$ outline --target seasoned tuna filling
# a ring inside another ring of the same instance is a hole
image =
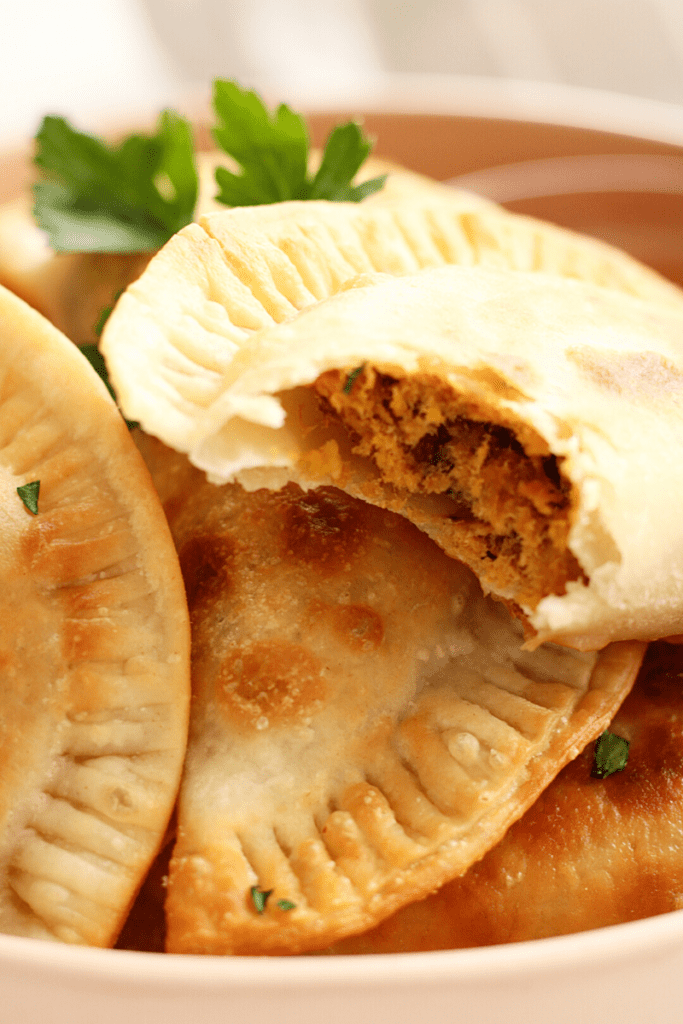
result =
[[[565,593],[566,582],[582,577],[581,568],[566,546],[571,520],[571,486],[561,473],[560,465],[540,436],[522,424],[516,424],[514,434],[511,427],[492,421],[493,409],[458,395],[447,383],[426,374],[399,379],[366,367],[355,375],[336,370],[323,374],[314,384],[327,413],[341,419],[353,440],[355,453],[373,459],[384,481],[403,493],[444,495],[443,519],[438,528],[438,540],[448,553],[469,565],[490,590],[514,604],[534,607],[544,595]]]

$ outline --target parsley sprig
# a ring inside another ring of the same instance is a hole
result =
[[[173,234],[192,221],[198,196],[198,181],[191,128],[186,119],[167,109],[159,117],[155,134],[132,134],[116,146],[77,130],[63,117],[45,116],[36,137],[35,163],[43,176],[34,186],[34,216],[57,252],[134,252],[157,251]],[[240,174],[217,168],[218,201],[230,206],[268,204],[293,199],[323,199],[335,201],[358,201],[383,187],[386,175],[353,186],[353,178],[371,151],[372,143],[354,121],[337,127],[329,135],[318,172],[309,174],[310,139],[304,119],[283,103],[271,113],[257,94],[229,80],[215,80],[213,99],[216,122],[213,134],[218,146],[241,166]]]
[[[79,350],[88,361],[104,383],[109,393],[116,403],[117,397],[111,384],[108,373],[105,361],[96,344],[88,344],[80,345]],[[130,430],[138,426],[137,422],[125,419],[126,424]]]
[[[155,134],[132,134],[118,145],[111,146],[94,136],[79,132],[63,117],[49,116],[44,118],[36,138],[35,164],[43,171],[43,179],[34,185],[34,215],[38,225],[47,231],[52,247],[59,252],[139,252],[157,250],[176,232],[192,220],[198,193],[198,183],[191,130],[187,121],[171,110],[161,112]]]
[[[309,174],[310,139],[304,119],[282,103],[271,113],[256,93],[242,88],[234,81],[216,80],[214,84],[213,105],[218,123],[212,133],[217,144],[241,166],[241,173],[235,174],[225,168],[217,168],[215,175],[219,188],[218,201],[230,206],[245,206],[267,204],[290,200],[358,201],[383,187],[386,175],[353,186],[352,180],[372,149],[372,142],[364,136],[360,126],[353,121],[336,127],[328,137],[320,166],[314,176]]]

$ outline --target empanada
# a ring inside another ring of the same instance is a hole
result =
[[[178,812],[178,837],[170,865],[167,893],[167,950],[188,953],[284,954],[320,948],[339,936],[360,931],[461,873],[499,839],[564,764],[604,727],[633,683],[644,645],[613,645],[597,656],[548,645],[531,652],[520,650],[521,629],[502,604],[485,599],[474,577],[405,519],[328,487],[304,492],[292,484],[276,492],[210,484],[182,458],[142,439],[178,548],[192,617],[193,715]]]
[[[637,682],[610,726],[610,731],[630,741],[627,767],[605,779],[592,778],[594,744],[563,770],[499,844],[463,876],[420,903],[409,906],[368,934],[341,941],[332,951],[340,954],[420,951],[524,941],[607,926],[682,909],[683,905],[683,718],[683,651],[662,643],[650,646]]]
[[[176,795],[186,743],[189,700],[189,622],[178,563],[163,513],[144,465],[113,402],[87,361],[64,336],[15,296],[0,287],[0,477],[2,488],[0,699],[0,931],[74,943],[112,945],[146,871],[161,844]],[[39,482],[37,514],[23,504],[16,488]]]
[[[142,306],[169,293],[181,274],[169,272],[162,292],[151,289],[151,281],[168,263],[161,258],[152,275],[123,297],[120,313],[106,333],[105,348],[128,413],[148,415],[147,428],[161,429],[160,410],[168,407],[164,433],[216,480],[238,479],[245,487],[278,486],[290,478],[306,486],[329,484],[410,517],[451,555],[466,562],[489,591],[518,609],[536,633],[535,643],[546,639],[594,650],[615,639],[651,639],[681,632],[683,617],[683,533],[679,511],[683,497],[683,312],[590,284],[542,274],[455,267],[435,268],[404,277],[364,276],[352,287],[267,329],[228,328],[226,311],[239,309],[211,261],[187,263],[188,271],[212,284],[214,299],[179,321],[172,328],[163,308]],[[195,360],[209,338],[214,348],[199,372]],[[257,304],[252,294],[242,307],[242,324]]]
[[[683,310],[683,291],[622,252],[603,243],[533,219],[514,215],[463,192],[431,196],[409,187],[401,198],[384,200],[381,192],[360,204],[313,202],[286,203],[212,213],[179,232],[154,259],[141,278],[121,297],[105,331],[101,345],[120,403],[129,417],[203,468],[207,449],[225,424],[219,399],[234,377],[233,359],[261,331],[295,318],[302,309],[343,290],[364,273],[412,274],[424,268],[451,264],[548,273],[584,280]]]

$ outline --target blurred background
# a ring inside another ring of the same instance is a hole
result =
[[[0,145],[10,145],[33,136],[43,113],[63,113],[85,129],[108,123],[130,111],[148,113],[204,90],[214,76],[234,77],[272,97],[301,105],[320,104],[375,89],[391,73],[481,76],[544,83],[581,86],[683,105],[683,0],[307,0],[58,0],[0,0],[2,27],[0,35]]]

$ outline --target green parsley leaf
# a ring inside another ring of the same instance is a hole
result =
[[[112,398],[116,401],[116,396],[109,380],[106,364],[96,344],[88,344],[80,346],[79,350],[85,357],[98,374],[104,383]]]
[[[251,897],[255,908],[258,914],[263,914],[265,910],[267,901],[273,890],[264,891],[257,886],[252,886],[250,890]]]
[[[214,82],[213,105],[219,123],[213,130],[213,136],[218,145],[244,169],[242,175],[236,175],[223,168],[216,169],[216,179],[221,190],[216,199],[229,206],[266,204],[305,196],[297,194],[306,182],[309,141],[305,121],[282,103],[272,115],[255,92],[241,89],[236,82],[218,79]]]
[[[343,388],[344,394],[349,394],[355,381],[365,367],[365,364],[361,364],[349,373]]]
[[[40,487],[40,481],[36,480],[16,488],[18,494],[27,509],[34,515],[38,515],[38,502]]]
[[[605,778],[614,773],[624,769],[628,760],[629,741],[606,730],[596,740],[593,769],[591,775],[597,778]]]
[[[100,337],[108,319],[112,312],[118,300],[123,293],[125,289],[120,289],[114,296],[112,300],[112,304],[103,308],[96,322],[93,327],[93,331],[96,337]],[[106,384],[109,386],[107,377]],[[92,348],[93,346],[82,346]]]
[[[114,401],[118,401],[116,395],[111,385],[105,361],[100,352],[96,344],[87,344],[79,347],[79,350],[91,364],[102,380]],[[137,426],[137,422],[126,420],[127,428],[132,429]],[[110,308],[108,312],[112,312]]]
[[[279,899],[276,904],[279,909],[283,911],[289,911],[296,908],[296,903],[293,902],[287,899]]]
[[[93,326],[93,332],[97,338],[100,338],[107,321],[113,310],[114,306],[110,305],[105,307],[102,309],[98,318]]]
[[[191,222],[198,195],[198,183],[191,130],[187,121],[168,109],[160,114],[155,135],[131,134],[119,146],[110,146],[97,137],[76,131],[64,117],[45,116],[36,137],[37,149],[34,162],[43,171],[43,179],[34,185],[34,215],[38,225],[47,231],[52,246],[56,251],[81,252],[136,252],[157,250],[178,230]]]
[[[34,186],[34,213],[37,224],[48,233],[51,245],[58,252],[106,252],[127,253],[157,250],[176,232],[192,221],[199,191],[191,128],[186,120],[168,109],[161,114],[154,134],[132,134],[118,145],[110,146],[98,137],[77,131],[64,117],[45,116],[37,134],[35,164],[44,174]],[[386,175],[353,186],[352,180],[373,146],[354,121],[335,128],[328,138],[320,167],[312,178],[308,172],[310,140],[304,119],[283,103],[272,113],[255,92],[240,88],[235,82],[217,79],[214,84],[214,105],[217,121],[213,134],[218,145],[238,162],[242,170],[238,175],[220,167],[216,171],[220,202],[230,206],[266,204],[293,199],[320,199],[357,202],[383,187]]]
[[[310,141],[306,125],[302,117],[282,103],[271,113],[256,92],[241,89],[234,81],[217,79],[214,83],[213,104],[218,123],[212,133],[217,144],[241,166],[242,173],[236,174],[219,167],[214,174],[220,190],[216,200],[229,206],[243,206],[267,204],[290,200],[324,199],[335,201],[358,201],[383,187],[386,175],[353,187],[352,179],[371,151],[372,142],[364,137],[360,126],[352,122],[335,128],[328,138],[320,167],[312,180],[307,172]]]
[[[309,194],[305,197],[312,200],[320,199],[357,202],[366,196],[382,188],[386,179],[386,175],[366,181],[356,187],[351,185],[352,180],[372,149],[372,142],[364,136],[359,125],[353,121],[346,124],[335,127],[328,138],[320,166],[310,185]]]

